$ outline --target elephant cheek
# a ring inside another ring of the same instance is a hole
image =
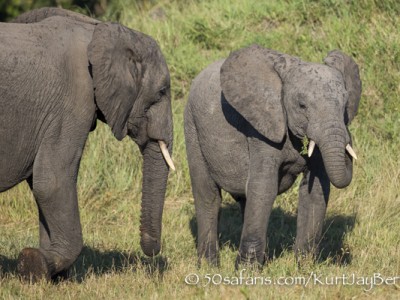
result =
[[[167,99],[166,99],[154,105],[148,112],[147,117],[148,118],[147,131],[149,138],[155,140],[159,140],[164,141],[168,145],[172,143],[173,135],[173,126],[171,106],[169,101],[168,103]]]
[[[132,123],[128,122],[128,134],[132,139],[139,147],[143,147],[147,142],[149,138],[147,132],[147,121],[144,117],[140,119],[135,119]]]

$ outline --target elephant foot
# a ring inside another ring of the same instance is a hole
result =
[[[235,263],[235,270],[239,270],[239,269],[244,267],[248,269],[253,269],[262,270],[266,260],[266,258],[265,254],[259,257],[253,257],[243,256],[239,254],[238,253]]]
[[[203,261],[204,261],[209,265],[213,267],[219,267],[220,265],[220,263],[219,258],[217,254],[210,256],[205,255],[203,256],[199,256],[198,258],[198,262],[197,262],[199,269],[201,266]]]
[[[58,273],[51,278],[53,282],[57,284],[58,283],[69,280],[71,280],[71,268],[64,270]]]
[[[235,267],[237,270],[241,266],[245,265],[251,267],[256,266],[262,268],[266,261],[265,244],[258,240],[248,241],[241,241],[241,245],[239,249],[239,253],[236,258]]]
[[[295,258],[297,266],[300,269],[311,264],[314,264],[318,255],[315,249],[311,250],[305,250],[297,249],[295,252]]]
[[[34,248],[24,248],[20,253],[18,259],[17,270],[22,280],[32,283],[32,284],[44,279],[49,281],[51,278],[51,274],[45,257],[38,249]]]
[[[207,257],[206,258],[209,265],[215,267],[219,267],[220,265],[219,257],[216,255],[217,256]]]
[[[198,266],[200,266],[203,259],[204,260],[205,259],[207,263],[208,264],[212,266],[218,267],[219,265],[219,251],[218,242],[214,241],[216,242],[210,242],[203,244],[203,246],[198,248]]]

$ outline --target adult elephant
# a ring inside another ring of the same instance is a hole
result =
[[[187,152],[198,225],[198,255],[213,263],[218,263],[218,213],[221,201],[220,189],[224,189],[241,203],[244,220],[237,263],[247,262],[264,264],[265,259],[266,231],[275,196],[285,191],[293,184],[298,174],[305,173],[300,185],[295,250],[297,254],[317,254],[330,190],[330,182],[339,189],[350,185],[352,177],[352,157],[356,157],[351,145],[351,137],[347,127],[357,112],[361,91],[361,84],[358,68],[352,58],[337,50],[328,53],[324,64],[309,63],[278,52],[254,45],[232,53],[227,59],[212,64],[200,73],[192,84],[188,103],[185,112],[185,133]],[[308,157],[302,153],[304,138],[309,140]]]
[[[145,254],[151,256],[158,254],[160,250],[161,223],[169,166],[174,168],[169,153],[172,149],[173,135],[169,70],[159,47],[151,37],[116,23],[100,22],[78,14],[59,9],[40,9],[24,14],[15,21],[29,24],[0,23],[0,160],[0,193],[25,180],[29,183],[39,210],[40,234],[40,248],[24,248],[19,255],[17,268],[23,278],[35,280],[43,278],[48,279],[65,270],[76,260],[82,248],[83,242],[78,209],[76,184],[79,166],[85,143],[89,133],[99,119],[107,123],[118,141],[128,135],[138,144],[144,159],[143,168],[141,231],[141,246]]]

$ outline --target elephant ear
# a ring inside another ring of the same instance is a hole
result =
[[[141,57],[140,52],[134,45],[140,43],[134,34],[139,34],[116,23],[103,23],[96,25],[92,39],[88,47],[88,57],[92,70],[93,83],[95,92],[96,104],[98,108],[104,116],[107,124],[111,127],[113,133],[118,140],[122,140],[127,135],[127,121],[133,107],[134,102],[138,94],[141,72]]]
[[[286,133],[286,119],[281,97],[282,89],[282,82],[273,67],[274,63],[274,59],[278,56],[278,52],[263,48],[258,45],[251,46],[234,52],[225,60],[220,71],[220,81],[223,94],[230,105],[237,111],[259,132],[268,139],[276,143],[280,143],[283,139]]]
[[[325,64],[336,69],[340,71],[344,79],[346,89],[349,95],[348,101],[346,105],[345,118],[345,123],[349,125],[357,113],[362,89],[362,84],[360,79],[359,70],[358,66],[353,59],[342,52],[338,50],[334,50],[329,52],[327,56],[324,60]]]
[[[302,63],[300,59],[296,57],[291,56],[284,54],[280,54],[278,58],[276,59],[274,64],[274,68],[279,75],[284,85],[285,85],[285,81],[288,82],[288,87],[292,83],[291,80],[294,80],[293,75],[289,76],[290,72],[292,69],[297,67]]]

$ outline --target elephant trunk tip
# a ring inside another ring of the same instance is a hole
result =
[[[352,180],[352,179],[350,176],[349,180],[338,181],[336,180],[331,180],[331,182],[336,188],[341,189],[345,188],[350,185],[350,184]]]
[[[150,257],[156,256],[160,252],[161,248],[161,246],[160,239],[152,237],[147,233],[142,231],[140,244],[142,249],[145,254],[146,255]]]

